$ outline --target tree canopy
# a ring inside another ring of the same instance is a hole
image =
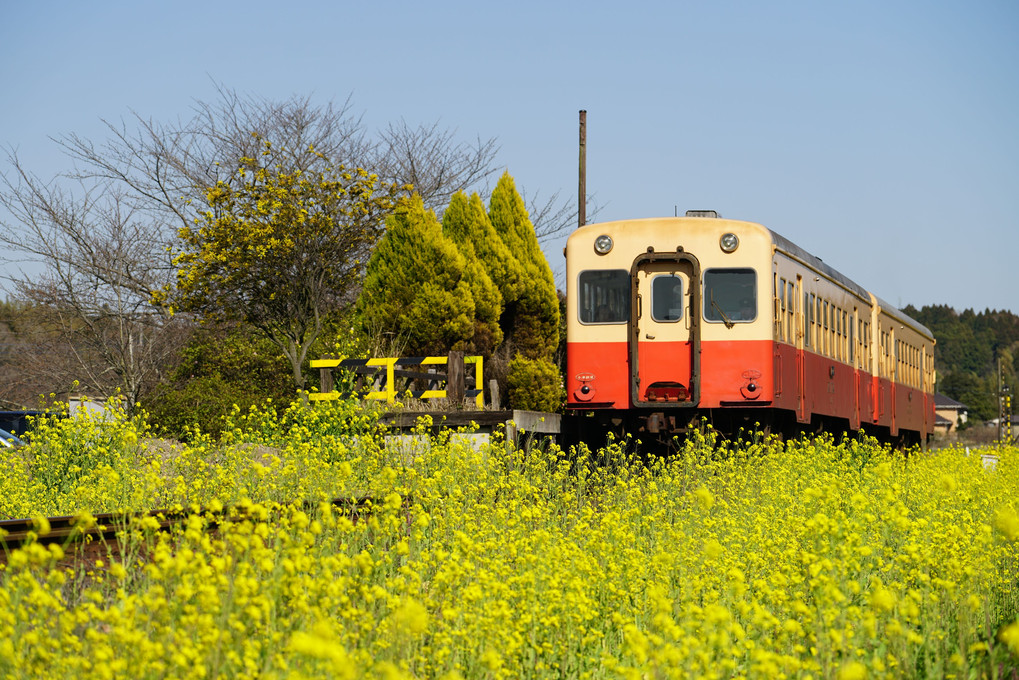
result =
[[[443,214],[442,225],[443,233],[454,242],[467,261],[465,273],[470,283],[475,303],[475,323],[474,350],[484,355],[491,355],[494,350],[501,345],[505,335],[500,320],[507,300],[514,301],[520,290],[522,279],[522,271],[492,227],[481,199],[475,192],[469,199],[463,191],[455,193]]]
[[[528,216],[526,205],[516,189],[514,179],[504,172],[490,198],[489,217],[495,231],[520,265],[522,272],[521,289],[514,306],[507,306],[504,330],[513,340],[514,350],[533,360],[552,360],[558,344],[559,324],[559,308],[553,274],[538,244],[533,225]]]
[[[420,196],[402,200],[387,224],[387,231],[370,258],[362,292],[357,304],[357,316],[365,333],[371,335],[390,333],[397,337],[409,355],[444,355],[450,351],[468,349],[475,332],[475,300],[467,272],[467,261],[453,242],[445,237],[434,213],[426,208]]]
[[[353,299],[353,284],[363,271],[363,264],[382,230],[384,217],[393,206],[398,188],[363,169],[326,166],[309,170],[259,165],[260,159],[244,158],[231,181],[219,181],[207,191],[208,210],[202,213],[195,225],[179,229],[180,249],[175,261],[179,269],[176,292],[167,292],[166,303],[213,318],[241,320],[260,330],[282,350],[291,363],[296,388],[304,388],[303,366],[308,350],[322,329],[323,315]],[[263,141],[263,158],[273,156],[272,144]]]

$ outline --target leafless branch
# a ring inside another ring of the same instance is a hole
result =
[[[474,143],[456,142],[455,131],[440,128],[438,121],[429,126],[410,127],[404,119],[398,124],[391,124],[380,133],[380,140],[374,163],[381,177],[399,185],[410,184],[422,198],[425,206],[440,214],[454,193],[474,187],[495,172],[494,159],[498,149],[494,139],[482,140],[479,136]]]
[[[540,243],[548,242],[568,233],[577,227],[579,210],[575,200],[565,200],[560,198],[562,191],[555,191],[547,199],[541,200],[539,191],[529,198],[526,192],[522,192],[522,196],[527,204],[529,216],[534,227],[537,238]],[[594,195],[588,195],[586,215],[590,218],[596,217],[601,207],[593,203]]]

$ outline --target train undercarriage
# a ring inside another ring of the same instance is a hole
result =
[[[901,429],[893,436],[888,427],[873,425],[852,429],[848,419],[816,415],[807,423],[798,422],[794,411],[754,408],[718,408],[714,409],[677,409],[656,411],[612,410],[567,411],[562,423],[563,440],[568,446],[583,442],[593,451],[611,440],[618,441],[628,439],[638,442],[644,452],[667,455],[693,434],[713,430],[720,441],[752,440],[770,437],[787,440],[830,433],[834,438],[869,436],[884,444],[903,449],[926,445],[928,439],[919,432]]]

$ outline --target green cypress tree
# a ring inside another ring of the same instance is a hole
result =
[[[453,197],[443,216],[443,231],[455,241],[466,257],[472,251],[498,288],[504,305],[514,304],[518,300],[526,278],[523,266],[513,254],[493,227],[482,199],[477,193],[473,193],[468,200],[463,192],[458,192]]]
[[[553,282],[553,277],[538,243],[533,224],[531,223],[524,200],[517,191],[512,177],[506,171],[498,182],[490,198],[489,215],[492,225],[516,258],[526,266],[534,266],[548,270],[549,281]]]
[[[523,285],[511,318],[504,328],[511,337],[516,350],[529,359],[552,361],[558,344],[559,322],[559,308],[553,274],[540,248],[523,199],[516,190],[513,179],[507,172],[500,179],[491,197],[489,215],[493,227],[510,251],[521,263],[524,273]]]
[[[462,191],[455,194],[443,215],[442,224],[443,233],[454,242],[466,261],[465,276],[469,283],[475,304],[475,326],[471,350],[489,357],[502,342],[504,334],[499,324],[503,308],[503,295],[488,271],[494,271],[496,275],[510,269],[515,264],[489,222],[479,196],[480,213],[472,201]],[[491,267],[478,256],[476,244],[486,253],[495,252],[501,247],[505,252],[507,260],[491,262],[496,266]]]
[[[490,199],[489,218],[496,232],[521,265],[524,275],[519,296],[513,306],[507,305],[504,323],[515,353],[509,366],[508,389],[511,404],[514,408],[548,411],[557,410],[563,400],[562,380],[554,360],[559,341],[560,312],[553,274],[541,250],[524,202],[516,189],[513,179],[507,172],[500,179]]]
[[[433,212],[425,208],[421,198],[417,195],[401,202],[387,222],[387,231],[370,258],[363,289],[357,303],[357,315],[365,333],[391,332],[406,341],[406,351],[413,355],[445,355],[448,351],[469,349],[474,333],[475,305],[469,279],[465,273],[467,262],[454,243],[443,235],[441,227]]]

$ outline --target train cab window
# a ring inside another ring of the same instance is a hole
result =
[[[629,272],[625,270],[588,270],[580,273],[579,280],[578,312],[581,323],[588,324],[610,323],[616,324],[629,322],[630,312],[630,281]]]
[[[651,309],[652,319],[657,322],[675,322],[682,318],[684,298],[682,280],[679,276],[670,274],[654,276],[651,283]]]
[[[710,322],[750,322],[757,318],[756,271],[749,268],[733,268],[731,269],[709,269],[704,272],[704,318]]]

